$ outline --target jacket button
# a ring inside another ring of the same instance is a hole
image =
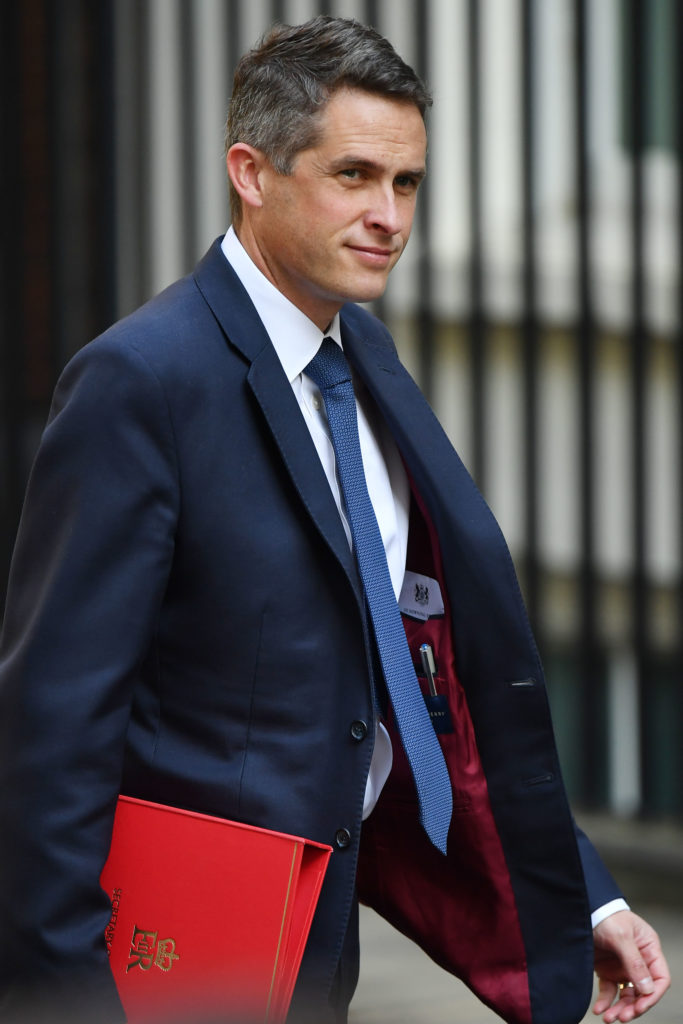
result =
[[[347,848],[351,842],[351,835],[349,830],[345,828],[341,828],[337,830],[335,837],[336,844],[338,848],[343,849]]]
[[[351,725],[350,732],[353,739],[358,742],[362,741],[367,735],[367,724],[361,720],[354,720]]]

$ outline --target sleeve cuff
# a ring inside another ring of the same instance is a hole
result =
[[[618,911],[626,910],[630,910],[629,906],[623,898],[619,898],[609,902],[598,908],[591,914],[591,926],[593,929],[605,919]]]

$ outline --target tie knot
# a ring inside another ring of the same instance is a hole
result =
[[[316,355],[307,366],[305,371],[317,385],[321,392],[346,382],[351,382],[351,373],[349,365],[339,345],[331,337],[325,337]]]

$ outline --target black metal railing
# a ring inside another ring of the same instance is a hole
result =
[[[25,484],[56,376],[72,352],[151,290],[150,263],[154,245],[148,215],[152,171],[147,151],[150,123],[148,96],[149,5],[144,2],[70,0],[60,5],[58,19],[49,0],[3,5],[0,14],[3,160],[2,189],[6,198],[2,242],[2,336],[0,340],[0,587],[2,593]],[[575,212],[575,307],[571,322],[562,325],[572,336],[578,467],[573,497],[578,512],[578,559],[571,579],[577,612],[572,642],[556,644],[544,613],[550,575],[539,543],[545,483],[539,453],[543,345],[551,328],[539,311],[540,281],[538,171],[541,136],[538,117],[539,5],[535,0],[511,0],[517,12],[520,83],[520,191],[519,312],[512,328],[518,341],[522,403],[520,479],[523,492],[523,540],[516,554],[531,618],[550,667],[557,662],[557,677],[568,675],[578,719],[567,756],[575,796],[586,806],[604,805],[609,786],[606,758],[609,644],[601,624],[604,595],[596,527],[601,467],[597,465],[596,358],[601,336],[593,261],[595,210],[590,138],[596,85],[591,79],[591,0],[566,0],[572,58],[574,129],[572,148]],[[653,601],[658,586],[649,569],[650,493],[648,394],[653,337],[648,314],[646,160],[653,76],[651,6],[644,0],[623,0],[621,25],[631,87],[622,96],[630,175],[630,308],[621,343],[628,354],[630,484],[623,504],[631,525],[631,567],[623,585],[627,591],[629,640],[637,679],[641,813],[683,814],[683,755],[672,737],[683,735],[683,499],[683,300],[679,287],[677,322],[668,343],[676,349],[677,405],[679,550],[670,553],[676,572],[677,641],[658,642]],[[468,0],[464,11],[467,167],[461,178],[469,196],[468,311],[456,328],[466,333],[470,431],[469,467],[486,496],[491,486],[491,438],[487,437],[493,315],[487,300],[484,86],[490,70],[483,62],[484,3]],[[197,166],[203,155],[193,151],[193,114],[196,102],[193,0],[178,0],[181,46],[175,56],[181,83],[182,209],[167,212],[182,219],[183,259],[188,270],[197,257]],[[437,355],[431,227],[438,199],[426,181],[416,226],[418,302],[410,320],[419,343],[419,378],[426,395],[433,397]],[[440,0],[406,1],[417,69],[430,80],[430,44],[439,16]],[[668,91],[678,164],[678,216],[671,229],[683,245],[683,91],[676,81]],[[225,0],[227,81],[245,45],[243,5]],[[683,67],[683,8],[666,3],[670,67]],[[362,18],[384,30],[392,0],[365,0]],[[263,0],[263,27],[285,15],[285,3]],[[334,2],[310,3],[310,13],[337,13]],[[116,278],[123,252],[129,282]],[[380,302],[378,311],[391,319],[391,310]],[[115,86],[125,74],[125,95]],[[666,719],[668,740],[659,734]]]

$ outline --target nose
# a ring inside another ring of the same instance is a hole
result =
[[[402,227],[402,219],[397,202],[396,196],[392,187],[379,188],[374,192],[371,205],[369,206],[365,216],[366,226],[371,229],[390,236],[399,233]]]

